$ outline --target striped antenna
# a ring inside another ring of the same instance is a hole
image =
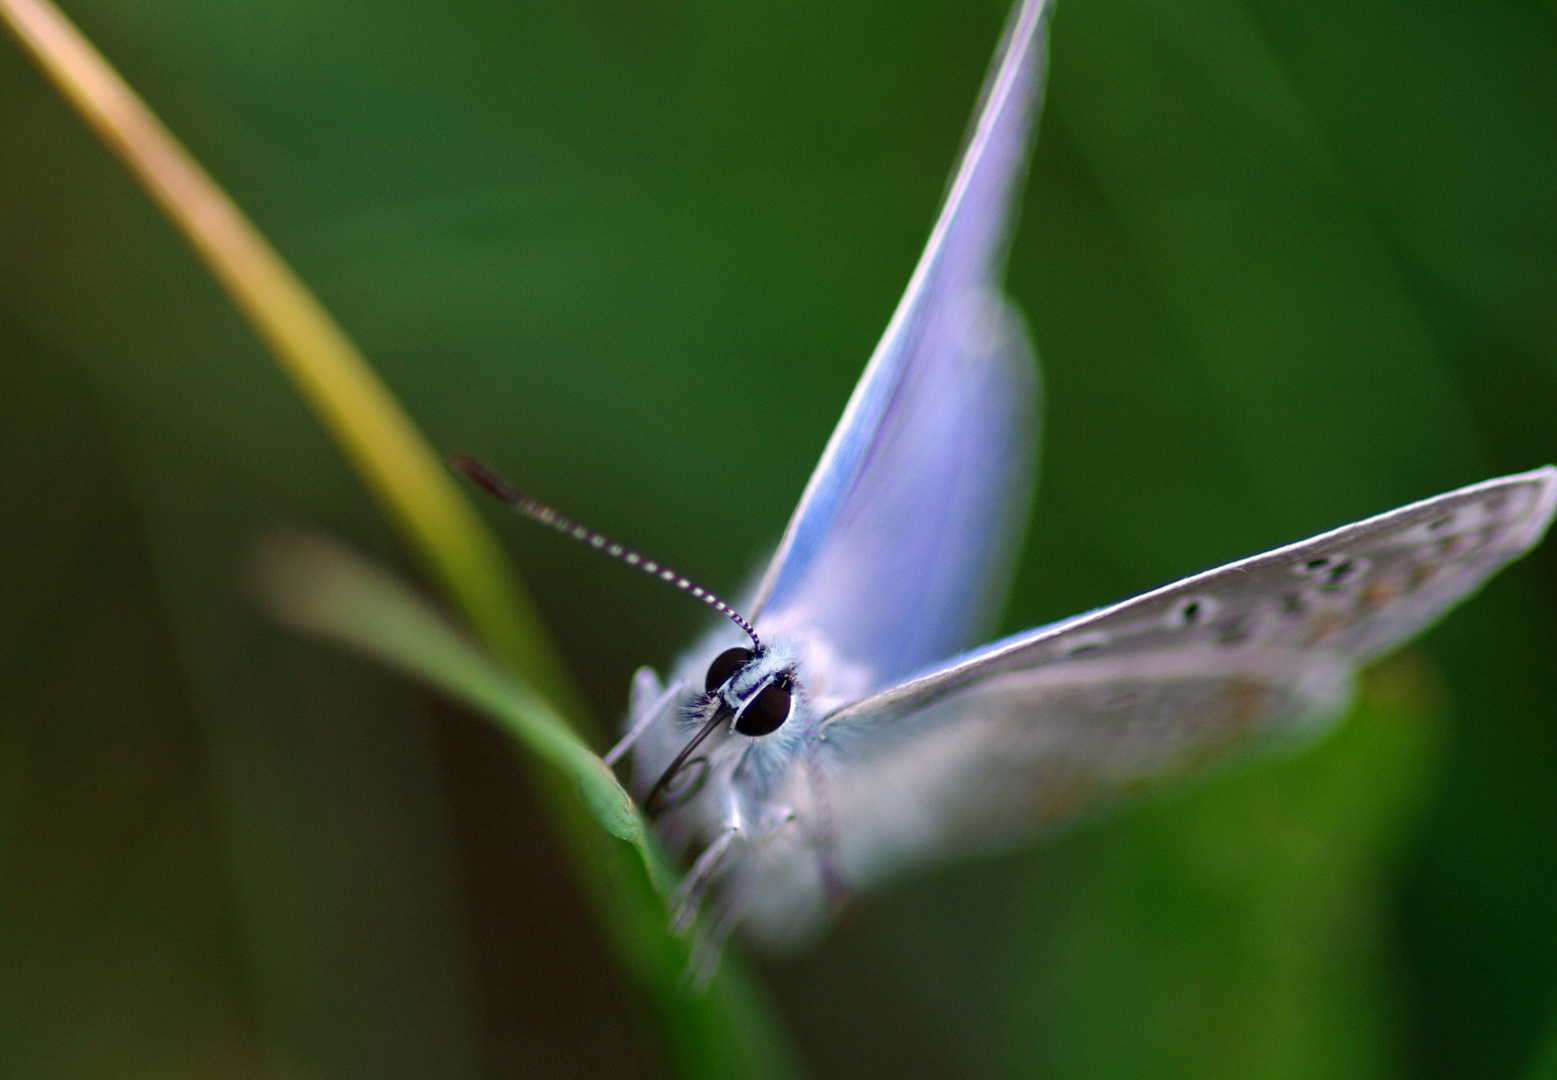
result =
[[[762,648],[756,631],[745,618],[714,594],[674,571],[566,517],[547,505],[519,491],[478,461],[460,452],[448,457],[448,466],[463,474],[524,516],[579,541],[692,595],[731,620],[749,636],[757,648]]]

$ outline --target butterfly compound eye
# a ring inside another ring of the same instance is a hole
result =
[[[781,676],[758,693],[736,719],[735,730],[740,734],[753,737],[767,735],[778,729],[787,720],[791,707],[791,694],[789,681]]]
[[[740,647],[734,647],[720,654],[710,665],[705,680],[705,691],[711,693],[722,685],[753,657],[753,651]]]

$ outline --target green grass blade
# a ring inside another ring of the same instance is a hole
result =
[[[577,738],[554,709],[499,667],[424,597],[398,578],[334,542],[316,535],[292,532],[273,536],[261,549],[254,581],[267,608],[292,629],[334,640],[415,677],[489,717],[572,780],[599,827],[633,845],[647,875],[621,858],[623,850],[575,814],[564,813],[558,823],[574,850],[587,852],[585,886],[605,914],[606,928],[639,984],[647,988],[667,1042],[686,1076],[779,1078],[795,1074],[786,1050],[757,993],[728,957],[707,992],[694,996],[683,993],[678,982],[689,956],[685,943],[668,935],[665,909],[649,882],[664,896],[675,877],[648,836],[641,817],[609,769]]]
[[[252,223],[68,19],[47,0],[0,0],[0,14],[45,72],[96,133],[120,157],[185,237],[256,331],[342,449],[414,553],[495,655],[565,706],[572,719],[582,714],[551,646],[498,545],[427,442],[340,327]]]
[[[91,128],[125,163],[201,257],[346,455],[426,571],[463,615],[486,651],[518,678],[512,678],[424,602],[379,572],[356,568],[334,579],[334,605],[313,606],[294,594],[294,618],[417,674],[502,723],[518,740],[564,773],[566,786],[544,772],[535,776],[554,827],[581,878],[618,957],[655,1012],[678,1074],[691,1077],[783,1077],[793,1074],[777,1023],[729,958],[706,993],[688,997],[679,986],[687,949],[669,933],[663,904],[639,863],[664,882],[641,822],[614,777],[563,722],[587,717],[502,550],[419,431],[345,334],[243,213],[64,15],[46,0],[0,0],[0,17]],[[381,623],[348,617],[353,604],[377,614]],[[603,834],[596,823],[635,844],[636,854]]]
[[[587,748],[552,707],[506,672],[425,598],[385,570],[333,542],[314,534],[288,533],[273,537],[262,549],[256,582],[268,607],[279,620],[294,629],[340,642],[412,675],[500,723],[520,741],[575,781],[587,805],[603,829],[637,846],[654,870],[642,822],[628,795],[605,764]]]

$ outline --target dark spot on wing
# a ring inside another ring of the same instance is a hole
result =
[[[1439,532],[1451,525],[1455,519],[1453,514],[1446,514],[1435,519],[1428,523],[1426,527],[1430,532]]]
[[[1353,579],[1357,577],[1364,565],[1358,560],[1349,558],[1343,559],[1328,567],[1322,575],[1322,581],[1319,588],[1326,591],[1334,591],[1346,587]]]
[[[1281,599],[1281,609],[1284,614],[1290,616],[1299,616],[1307,609],[1307,601],[1301,593],[1294,592],[1286,595]]]
[[[1169,617],[1169,625],[1176,628],[1186,628],[1202,623],[1214,614],[1218,605],[1211,598],[1198,596],[1184,599],[1174,608]]]
[[[1110,641],[1109,635],[1101,631],[1094,631],[1075,635],[1068,639],[1062,639],[1059,643],[1059,653],[1067,656],[1099,649]]]

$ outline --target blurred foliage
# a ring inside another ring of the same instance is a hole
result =
[[[329,538],[296,530],[277,530],[260,543],[249,578],[255,597],[285,626],[344,644],[411,675],[494,721],[514,738],[549,814],[549,825],[589,896],[622,973],[658,1020],[668,1065],[683,1076],[778,1078],[794,1074],[792,1055],[735,957],[699,976],[699,993],[687,993],[688,946],[666,924],[666,900],[674,887],[674,871],[649,841],[646,826],[613,771],[588,748],[569,720],[595,731],[538,616],[518,584],[497,541],[435,450],[337,323],[244,214],[52,0],[0,0],[0,17],[83,121],[113,150],[220,283],[394,525],[416,562],[465,621],[458,625],[405,581]],[[632,854],[600,832],[632,844]]]
[[[267,624],[238,583],[256,536],[279,520],[321,524],[392,561],[394,541],[340,458],[183,244],[14,48],[0,51],[0,721],[0,1073],[21,1076],[410,1077],[664,1075],[663,1035],[618,977],[502,737],[466,714]],[[995,2],[676,4],[628,2],[385,4],[83,0],[66,9],[249,212],[354,336],[439,447],[477,451],[541,496],[724,590],[735,590],[776,537],[918,253],[1004,12]],[[1557,460],[1557,20],[1549,3],[1424,4],[1071,0],[1055,18],[1050,98],[1010,278],[1045,355],[1045,471],[1008,629],[1048,620],[1454,485]],[[761,968],[805,1064],[816,1076],[1536,1076],[1557,993],[1557,562],[1549,543],[1374,677],[1350,725],[1311,755],[1250,770],[1038,850],[941,869],[864,899],[815,953]],[[699,607],[536,529],[503,523],[504,533],[595,710],[617,716],[634,666],[667,663],[706,617]]]

